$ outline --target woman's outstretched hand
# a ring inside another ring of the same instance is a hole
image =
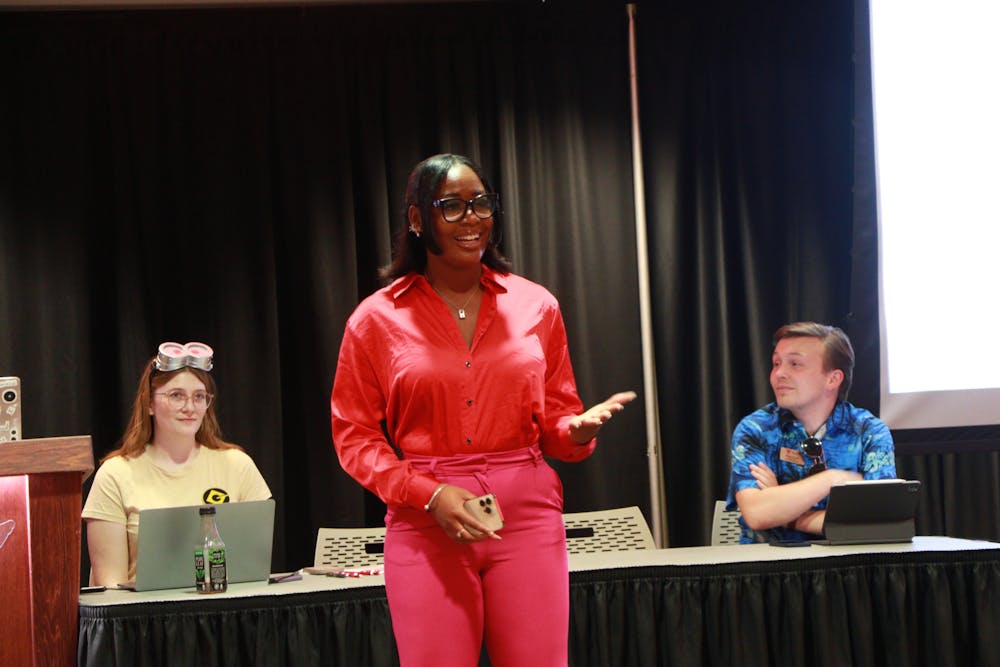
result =
[[[583,444],[588,442],[595,437],[600,428],[615,414],[622,411],[625,405],[635,399],[637,395],[634,391],[617,392],[604,401],[595,405],[569,421],[569,437],[574,443]]]

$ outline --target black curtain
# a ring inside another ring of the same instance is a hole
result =
[[[672,541],[679,544],[703,544],[714,498],[725,498],[729,474],[729,446],[732,429],[740,418],[769,401],[770,335],[783,323],[805,318],[845,326],[850,312],[852,132],[851,8],[843,3],[741,3],[717,1],[682,7],[643,4],[640,15],[643,93],[642,111],[653,265],[653,310],[656,321],[659,378]],[[678,515],[681,508],[697,517],[694,522]]]
[[[412,164],[435,151],[464,152],[482,163],[502,194],[508,222],[504,242],[518,272],[549,287],[563,303],[581,395],[588,404],[624,388],[642,389],[636,270],[625,3],[541,3],[462,3],[179,11],[0,13],[0,374],[21,376],[26,437],[91,433],[98,458],[119,438],[142,365],[162,340],[202,340],[216,347],[220,418],[227,436],[253,455],[279,501],[277,570],[310,563],[317,527],[375,525],[383,508],[340,470],[330,445],[328,401],[343,324],[358,300],[377,287],[376,268],[389,260],[391,234],[399,223],[404,179]],[[713,501],[726,493],[730,431],[739,418],[768,401],[769,335],[786,320],[815,319],[840,325],[861,342],[853,399],[876,409],[877,359],[869,353],[878,315],[863,298],[876,267],[869,250],[874,231],[856,216],[856,11],[849,2],[638,3],[638,76],[651,269],[653,326],[671,547],[707,543]],[[918,531],[998,539],[997,455],[986,453],[899,455],[900,474],[925,480]],[[642,400],[610,424],[594,457],[582,464],[558,466],[565,482],[567,512],[638,504],[650,518]]]
[[[698,3],[640,3],[639,42],[643,144],[651,252],[655,330],[670,537],[673,546],[707,543],[713,499],[726,497],[731,429],[742,416],[773,399],[768,383],[771,334],[784,322],[811,319],[842,326],[856,343],[857,363],[850,400],[878,414],[879,358],[878,346],[877,249],[868,38],[868,1],[803,3],[786,0],[751,4],[720,0]],[[924,481],[917,517],[918,533],[996,540],[1000,535],[1000,442],[979,437],[973,451],[934,433],[935,445],[916,448],[910,440],[897,450],[898,476]]]
[[[120,437],[142,365],[163,340],[204,340],[216,349],[217,404],[225,434],[252,454],[279,502],[276,570],[311,564],[317,528],[379,524],[384,508],[339,469],[330,440],[328,403],[343,324],[359,300],[378,287],[376,268],[390,260],[390,235],[401,221],[404,180],[414,163],[435,152],[462,152],[481,162],[503,197],[507,223],[504,245],[518,272],[549,287],[563,303],[581,397],[590,404],[624,388],[641,389],[624,12],[617,4],[583,13],[562,6],[473,3],[469,5],[8,14],[0,16],[0,235],[3,263],[0,273],[0,369],[21,377],[25,436],[92,434],[98,458]],[[606,428],[598,454],[581,465],[561,466],[568,512],[638,504],[649,511],[642,403]]]

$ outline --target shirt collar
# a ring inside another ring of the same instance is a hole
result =
[[[831,413],[826,422],[827,428],[827,434],[829,434],[831,429],[837,427],[846,421],[849,412],[846,401],[838,399]],[[801,424],[789,410],[779,407],[774,402],[775,411],[777,415],[779,424],[782,429],[786,429],[792,424]]]
[[[494,293],[506,293],[508,289],[509,275],[499,273],[483,264],[480,282],[484,288]],[[424,275],[416,272],[411,272],[398,279],[390,286],[389,290],[393,299],[397,300],[410,290],[421,281],[429,285]]]

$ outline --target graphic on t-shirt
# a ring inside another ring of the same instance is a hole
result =
[[[230,502],[230,498],[228,492],[222,489],[216,488],[208,488],[203,495],[203,502],[206,504],[221,504]]]

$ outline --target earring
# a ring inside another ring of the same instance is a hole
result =
[[[409,228],[409,232],[413,233],[418,238],[420,238],[421,234],[421,232],[411,225]]]

